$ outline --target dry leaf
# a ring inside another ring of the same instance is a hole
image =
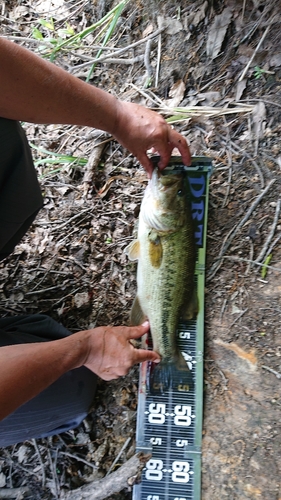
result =
[[[204,18],[206,14],[206,11],[208,7],[208,2],[206,1],[200,7],[193,15],[192,19],[190,19],[189,24],[193,23],[193,26],[198,26],[198,25]]]
[[[215,59],[219,55],[226,33],[228,27],[232,17],[232,10],[229,8],[225,8],[221,14],[215,17],[214,21],[211,27],[208,35],[206,51],[207,52],[207,56],[211,58],[211,60]]]
[[[105,197],[108,192],[113,181],[119,179],[128,179],[124,176],[118,175],[119,176],[110,177],[112,178],[108,179],[104,186],[99,190],[98,194],[101,198]]]
[[[143,38],[144,38],[148,36],[152,33],[153,33],[154,29],[153,25],[151,23],[143,32]]]
[[[185,91],[185,85],[183,81],[182,80],[178,80],[178,81],[174,83],[169,92],[169,97],[172,99],[165,100],[165,104],[169,107],[174,108],[172,107],[177,107],[183,99]]]
[[[176,34],[183,29],[183,25],[182,24],[179,20],[170,18],[164,18],[163,16],[159,16],[157,17],[158,25],[159,27],[163,27],[166,28],[165,33],[169,35],[173,35]]]
[[[221,99],[221,95],[220,92],[216,91],[212,91],[208,92],[202,93],[197,94],[198,102],[204,102],[206,106],[211,106],[213,105]]]
[[[242,96],[243,93],[247,85],[247,79],[245,78],[244,80],[238,81],[236,91],[236,96],[235,98],[236,102],[239,101]]]
[[[253,132],[254,132],[256,138],[260,139],[263,137],[264,133],[266,118],[266,109],[265,104],[261,101],[259,101],[254,107],[252,113]]]

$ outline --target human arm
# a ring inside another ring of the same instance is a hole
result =
[[[157,362],[161,359],[156,352],[142,349],[136,349],[129,340],[138,338],[147,332],[149,328],[148,321],[139,327],[100,327],[90,330],[82,331],[57,341],[13,345],[0,348],[0,421],[21,405],[34,397],[68,371],[84,365],[104,380],[110,380],[127,374],[128,370],[135,364],[148,360]]]
[[[148,149],[153,148],[162,156],[158,167],[163,168],[167,165],[174,146],[178,148],[186,165],[190,164],[190,153],[185,138],[170,127],[158,113],[136,104],[119,100],[110,94],[71,75],[67,72],[18,45],[0,37],[0,66],[1,70],[0,87],[0,117],[36,123],[55,123],[80,125],[92,127],[107,131],[115,137],[120,143],[134,154],[151,176],[153,166],[146,153]]]

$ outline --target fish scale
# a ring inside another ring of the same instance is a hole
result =
[[[203,357],[204,335],[204,294],[206,237],[208,196],[208,184],[212,166],[211,159],[204,157],[193,157],[192,162],[192,167],[187,168],[182,165],[180,157],[174,161],[175,169],[185,170],[191,189],[191,208],[194,219],[194,234],[197,245],[197,255],[194,279],[199,302],[199,313],[195,319],[179,322],[177,330],[177,345],[190,366],[194,379],[194,385],[190,391],[184,391],[184,387],[179,384],[176,390],[172,389],[161,395],[153,395],[149,393],[147,385],[147,374],[149,370],[149,363],[143,363],[140,367],[136,442],[138,451],[148,452],[152,455],[142,472],[140,483],[133,487],[133,500],[201,500],[201,455],[203,400]],[[152,348],[152,341],[147,337],[148,348]]]

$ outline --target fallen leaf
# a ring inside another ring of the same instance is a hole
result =
[[[236,89],[236,96],[235,98],[236,102],[239,101],[242,96],[245,89],[247,85],[247,79],[245,78],[244,80],[238,81]]]
[[[154,28],[152,24],[148,24],[150,25],[148,26],[147,27],[143,32],[143,38],[147,37],[148,36],[153,32]]]
[[[211,58],[211,60],[215,59],[219,55],[221,48],[222,44],[224,40],[226,33],[228,27],[232,17],[232,10],[228,7],[223,10],[223,11],[220,15],[216,16],[208,34],[207,44],[206,48],[207,56]]]
[[[266,109],[265,104],[261,101],[259,101],[254,107],[252,113],[253,133],[254,131],[255,137],[260,140],[263,136],[266,122]]]
[[[173,35],[176,34],[183,29],[183,25],[182,24],[179,20],[170,18],[164,18],[164,16],[158,16],[157,19],[159,28],[160,27],[166,28],[165,33],[169,35]]]
[[[198,25],[205,17],[208,6],[208,1],[205,1],[196,11],[191,13],[188,17],[187,24],[190,25],[192,24],[195,27],[199,26]]]
[[[169,92],[169,97],[172,99],[168,99],[164,101],[167,106],[173,108],[178,106],[183,99],[185,91],[185,85],[183,81],[182,80],[178,80],[178,81],[174,83]]]
[[[221,99],[221,95],[220,92],[216,91],[209,91],[211,92],[199,93],[197,96],[199,102],[204,102],[206,106],[211,106],[213,105]]]

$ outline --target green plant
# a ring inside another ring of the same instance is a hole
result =
[[[52,62],[60,51],[73,50],[81,47],[82,41],[89,35],[97,31],[95,41],[98,42],[104,37],[102,43],[102,48],[100,48],[95,58],[98,59],[102,53],[103,49],[111,38],[122,11],[129,1],[130,0],[122,0],[101,19],[89,27],[76,34],[70,24],[66,23],[65,27],[57,30],[53,19],[46,20],[41,18],[39,21],[40,25],[52,35],[44,36],[44,32],[37,27],[33,27],[32,36],[43,43],[39,48],[42,55],[49,58]],[[87,80],[88,81],[90,79],[96,65],[95,62],[91,67]]]
[[[46,155],[45,157],[37,159],[34,162],[35,166],[44,165],[64,165],[60,167],[50,171],[40,176],[43,177],[53,175],[61,171],[65,166],[72,167],[77,167],[82,166],[84,167],[87,163],[87,159],[82,157],[78,157],[56,153],[43,149],[45,148],[40,148],[31,143],[30,142],[30,146],[41,154]]]
[[[255,73],[254,71],[254,76],[256,79],[260,79],[264,73],[265,73],[267,72],[258,66],[256,66],[254,67]]]

